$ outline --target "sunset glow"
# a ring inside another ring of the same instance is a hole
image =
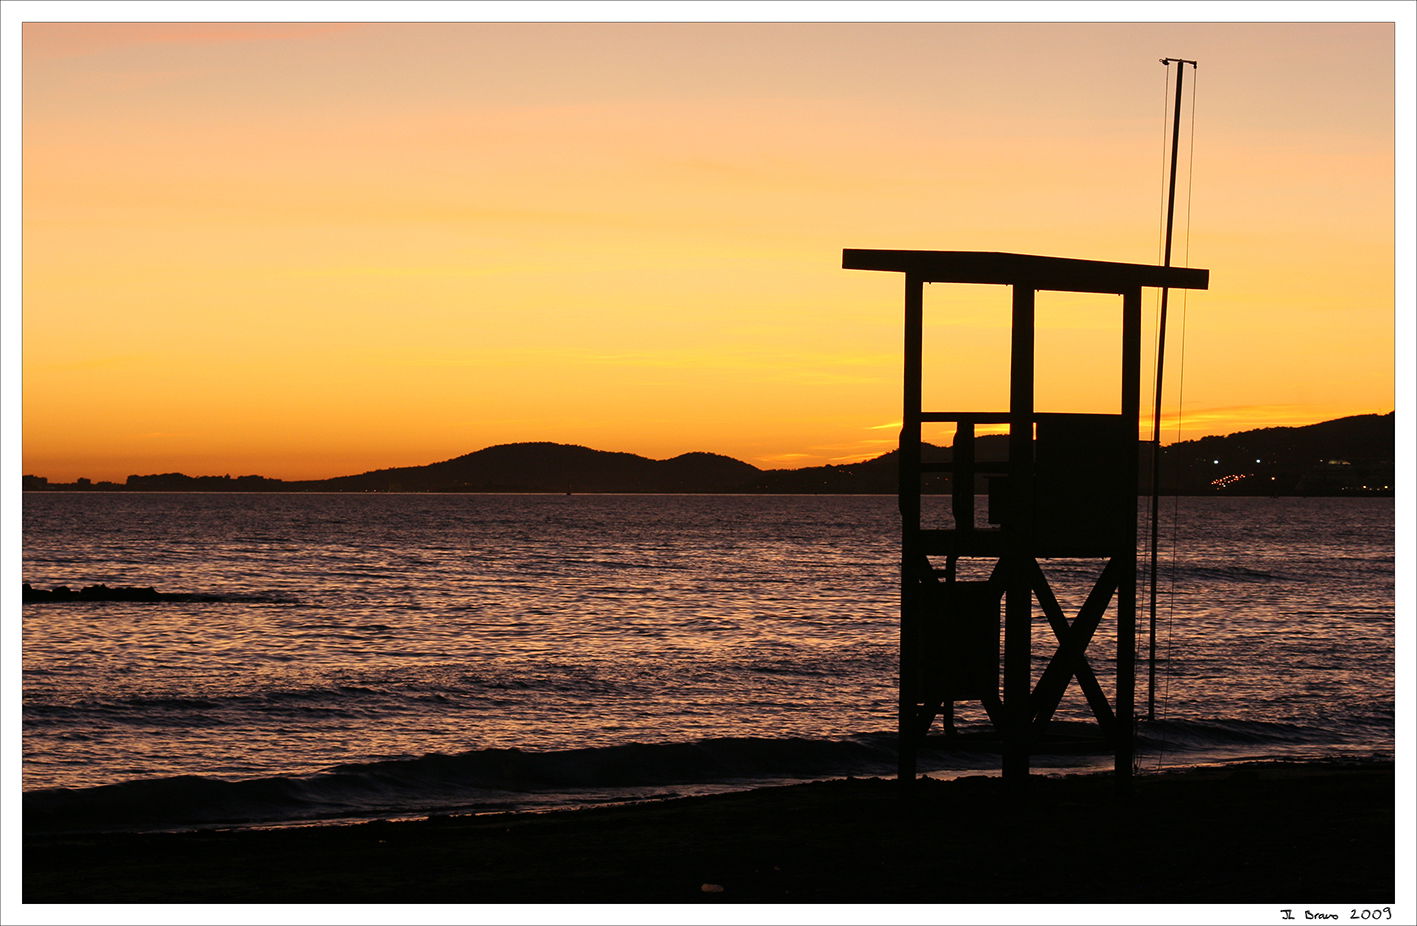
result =
[[[441,460],[497,443],[546,439],[661,458],[707,449],[771,468],[859,460],[893,449],[900,412],[900,290],[896,276],[841,270],[845,247],[1001,251],[1158,263],[1166,55],[1198,59],[1193,193],[1178,216],[1176,263],[1211,269],[1211,290],[1172,300],[1165,441],[1393,410],[1394,30],[1390,24],[28,24],[24,25],[24,471],[59,481],[173,471],[315,478]],[[927,292],[927,402],[954,409],[1005,407],[1007,292],[1001,288],[934,286]],[[1115,412],[1119,313],[1107,297],[1047,294],[1039,299],[1039,409]]]

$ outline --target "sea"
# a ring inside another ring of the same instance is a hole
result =
[[[156,829],[257,826],[548,809],[653,799],[844,776],[891,776],[895,767],[899,516],[892,496],[133,493],[58,492],[23,495],[23,578],[36,587],[140,586],[175,596],[158,602],[45,602],[23,606],[23,780],[26,827],[34,829]],[[1394,507],[1392,498],[1164,498],[1161,505],[1154,678],[1149,685],[1147,568],[1141,568],[1138,772],[1259,759],[1383,761],[1394,748]],[[920,753],[920,771],[933,777],[998,774],[999,756],[987,739],[931,740]],[[1094,560],[1043,560],[1044,571],[1066,612],[1075,614],[1102,565]],[[1033,756],[1040,775],[1111,768],[1106,749],[1070,749]],[[1110,699],[1114,645],[1108,617],[1088,657]],[[1090,715],[1074,681],[1055,721],[1062,730],[1090,728]],[[1039,669],[1057,642],[1041,612],[1033,630]],[[965,733],[988,727],[982,711],[961,704],[957,720]]]

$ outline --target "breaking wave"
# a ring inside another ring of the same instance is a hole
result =
[[[894,734],[879,731],[838,739],[713,738],[689,742],[623,745],[538,752],[515,749],[490,749],[334,766],[315,774],[232,780],[193,776],[140,780],[88,788],[35,790],[23,794],[26,829],[33,832],[257,825],[310,821],[553,808],[669,796],[778,782],[852,776],[893,776],[896,758]],[[1170,721],[1145,725],[1138,740],[1139,752],[1150,752],[1163,743],[1172,754],[1205,755],[1209,749],[1318,742],[1323,737],[1292,725],[1234,721],[1194,722]],[[933,738],[919,754],[922,772],[963,774],[997,770],[998,738],[983,733],[952,743]],[[1105,743],[1095,742],[1091,752],[1099,769],[1111,761]],[[1060,764],[1044,754],[1035,757],[1040,771]],[[1077,752],[1076,742],[1058,752]]]

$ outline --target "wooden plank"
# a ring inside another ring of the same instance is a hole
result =
[[[898,503],[902,526],[901,596],[898,716],[898,780],[912,783],[916,776],[915,691],[918,682],[919,662],[918,644],[924,602],[920,571],[922,566],[928,576],[930,565],[920,543],[920,422],[923,356],[923,281],[909,273],[905,279],[904,305],[902,419],[898,457]]]
[[[1005,525],[1005,585],[1003,711],[1006,718],[1003,776],[1009,780],[1028,776],[1031,733],[1029,698],[1031,693],[1032,571],[1032,420],[1034,404],[1035,292],[1026,286],[1013,287],[1010,368],[1009,492]]]
[[[957,531],[971,533],[974,529],[975,512],[974,477],[976,470],[974,456],[974,442],[975,434],[973,422],[960,422],[954,438],[952,452],[955,474],[951,482],[952,494],[952,513]]]
[[[1130,790],[1135,743],[1136,558],[1137,520],[1133,514],[1120,541],[1116,560],[1119,564],[1117,603],[1116,705],[1117,727],[1114,769],[1120,790]],[[1141,322],[1142,305],[1140,289],[1136,288],[1123,295],[1121,414],[1131,422],[1132,434],[1136,434],[1139,421],[1140,397]],[[1138,490],[1139,463],[1136,441],[1131,441],[1122,487],[1135,499]]]
[[[1124,293],[1133,288],[1142,286],[1184,289],[1208,289],[1209,270],[997,252],[866,249],[844,249],[842,268],[907,273],[927,282],[1011,285],[1040,290]]]
[[[1009,413],[1004,412],[986,413],[937,411],[931,412],[921,411],[921,421],[950,423],[954,422],[980,424],[996,424],[1007,423],[1010,419]]]
[[[1006,553],[1006,537],[1002,529],[977,527],[973,531],[962,532],[951,529],[921,529],[917,536],[921,552],[931,556],[995,557]],[[1052,544],[1035,546],[1032,555],[1039,559],[1064,557],[1109,559],[1115,552],[1114,547],[1060,540]]]

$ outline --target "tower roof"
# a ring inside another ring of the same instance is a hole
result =
[[[1120,293],[1139,286],[1185,289],[1208,289],[1209,270],[995,252],[856,249],[844,249],[842,268],[906,273],[927,282],[1021,285],[1038,290]]]

